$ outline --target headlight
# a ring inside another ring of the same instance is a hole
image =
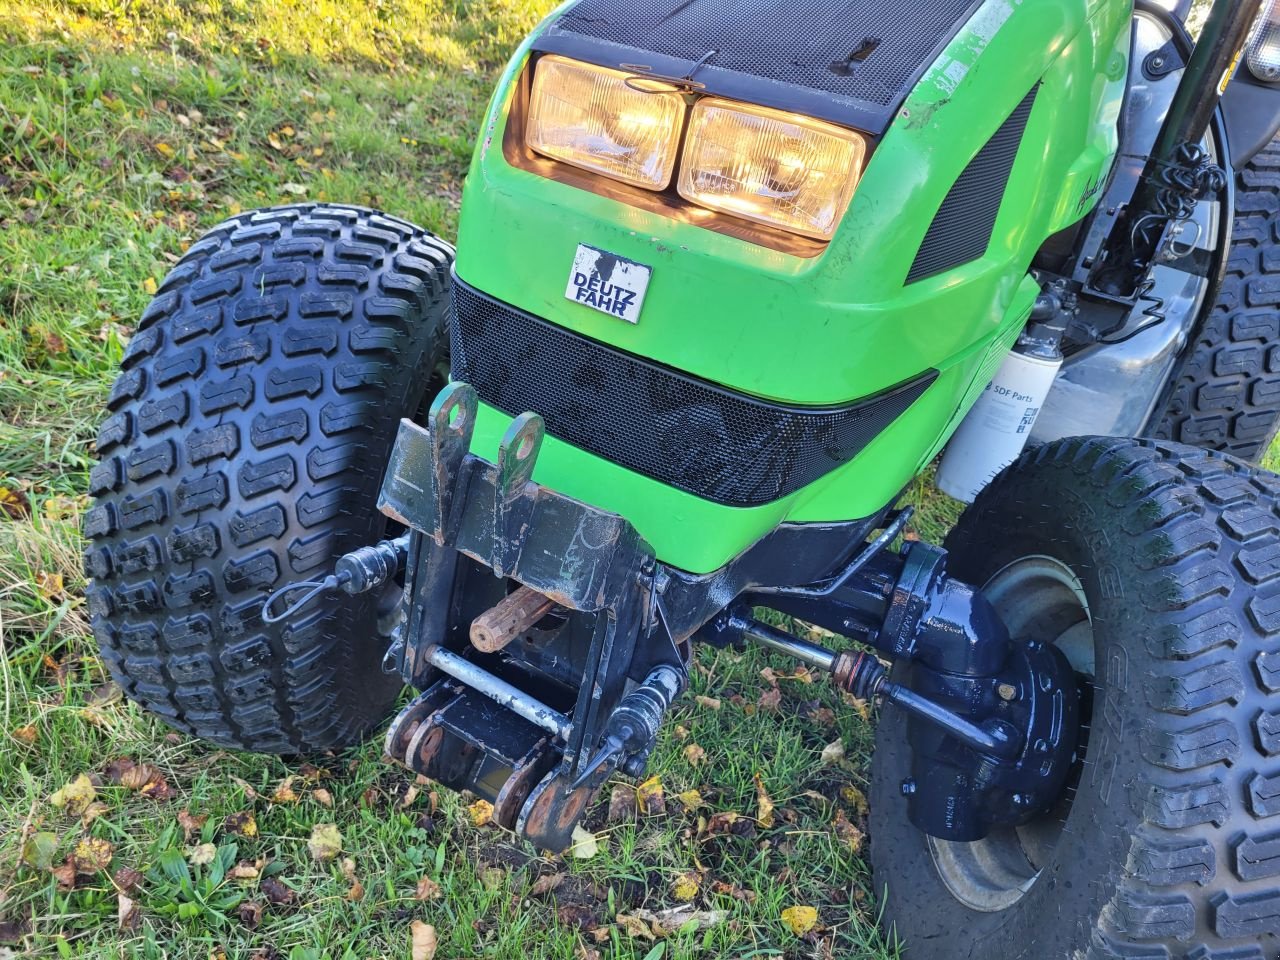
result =
[[[1254,33],[1247,46],[1246,60],[1249,70],[1260,80],[1267,82],[1280,82],[1280,4],[1275,0],[1269,0],[1264,5],[1254,29]]]
[[[832,124],[776,110],[706,96],[694,105],[678,186],[681,196],[708,208],[771,225],[822,240],[831,238],[849,202],[858,180],[866,149],[865,140],[857,133]]]
[[[661,191],[669,185],[674,167],[685,105],[676,88],[638,79],[633,75],[548,54],[538,61],[534,77],[528,129],[528,145],[538,153],[644,188]]]

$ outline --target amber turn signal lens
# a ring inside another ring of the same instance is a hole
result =
[[[540,154],[650,190],[664,190],[670,183],[676,159],[685,104],[676,87],[550,54],[536,62],[527,135],[529,147]]]
[[[858,133],[829,123],[781,111],[706,96],[694,105],[678,185],[680,195],[710,209],[760,222],[825,241],[831,238],[848,205],[858,181],[866,152],[866,141]]]

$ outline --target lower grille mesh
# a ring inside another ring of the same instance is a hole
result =
[[[513,416],[529,410],[541,414],[550,435],[639,473],[714,502],[734,506],[757,506],[785,497],[850,459],[921,395],[937,374],[933,371],[868,399],[837,408],[790,408],[739,394],[606,346],[489,298],[455,277],[453,285],[455,316],[451,328],[452,377],[472,384],[483,401]]]

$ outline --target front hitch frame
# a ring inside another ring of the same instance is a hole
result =
[[[1012,638],[980,591],[946,574],[946,551],[920,542],[889,548],[905,524],[906,512],[803,531],[778,528],[781,564],[769,571],[769,538],[717,573],[696,577],[657,562],[652,549],[626,519],[538,485],[531,479],[544,434],[541,418],[530,412],[514,418],[492,463],[469,451],[479,403],[473,387],[455,381],[434,400],[425,425],[402,421],[378,503],[383,513],[409,528],[404,603],[387,658],[420,693],[397,717],[387,735],[387,754],[419,773],[492,802],[495,821],[546,849],[563,850],[594,796],[614,772],[641,777],[665,714],[686,683],[691,638],[721,643],[753,640],[827,671],[841,688],[862,698],[879,698],[908,711],[913,777],[902,785],[912,821],[928,834],[948,840],[976,840],[996,826],[1024,823],[1057,801],[1076,758],[1079,686],[1063,654],[1030,638]],[[871,651],[835,653],[754,619],[757,607],[768,607],[846,636],[903,665],[892,678]],[[817,552],[793,549],[800,542],[817,545]]]

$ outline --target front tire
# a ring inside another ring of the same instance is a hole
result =
[[[984,589],[1017,638],[1057,641],[1090,687],[1084,701],[1092,719],[1078,776],[1059,805],[1013,836],[995,835],[977,845],[933,843],[908,822],[899,786],[910,772],[904,717],[889,707],[877,730],[871,805],[871,856],[878,890],[885,894],[883,921],[903,939],[909,960],[1111,958],[1262,960],[1275,954],[1280,924],[1280,651],[1280,480],[1230,457],[1170,442],[1075,437],[1031,450],[1003,472],[967,510],[947,540],[949,572]]]
[[[247,213],[225,221],[192,246],[163,282],[130,343],[97,440],[101,463],[90,473],[95,505],[86,515],[88,602],[103,660],[126,694],[176,728],[222,745],[260,752],[291,753],[337,748],[353,743],[387,715],[402,684],[381,670],[388,637],[378,627],[379,595],[325,597],[284,623],[264,625],[259,612],[266,593],[291,581],[323,578],[339,555],[383,538],[388,523],[374,505],[399,418],[419,410],[444,351],[452,247],[418,227],[381,213],[348,206],[305,204]]]

